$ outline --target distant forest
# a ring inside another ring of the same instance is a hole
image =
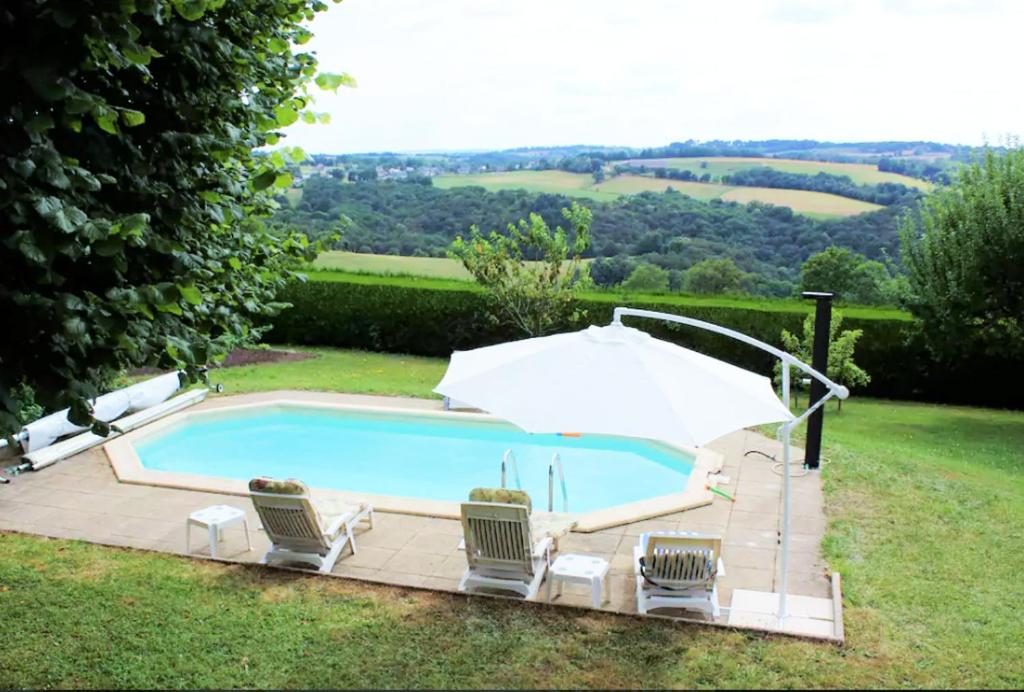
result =
[[[752,157],[785,158],[847,163],[878,164],[879,170],[902,174],[942,184],[948,183],[951,168],[977,157],[984,148],[922,141],[895,141],[842,143],[811,140],[718,140],[706,141],[686,140],[659,147],[638,148],[576,145],[551,147],[527,147],[495,151],[465,152],[444,151],[415,154],[380,152],[360,154],[314,154],[310,158],[313,163],[347,168],[352,172],[351,179],[373,178],[373,167],[433,167],[446,172],[473,172],[530,169],[535,170],[558,169],[576,172],[593,172],[605,165],[628,159],[656,159],[678,157]]]
[[[916,195],[897,195],[896,203],[879,211],[835,220],[817,220],[793,213],[790,209],[757,203],[739,204],[719,200],[700,202],[674,191],[626,196],[611,202],[583,201],[594,213],[592,256],[598,258],[631,257],[679,272],[704,259],[730,257],[741,269],[752,274],[752,291],[765,295],[790,295],[799,279],[799,268],[807,257],[830,246],[845,247],[879,261],[898,254],[898,218],[908,210]],[[570,205],[571,199],[561,195],[532,193],[521,190],[488,192],[476,186],[444,190],[432,187],[428,178],[406,182],[374,181],[350,183],[328,176],[306,179],[300,201],[293,209],[282,196],[282,207],[272,219],[273,226],[295,228],[316,239],[341,231],[339,249],[397,255],[443,256],[455,235],[466,234],[473,223],[485,231],[504,229],[506,225],[535,211],[553,227],[562,222],[561,209]],[[595,279],[611,283],[622,280],[613,271],[597,271]],[[598,265],[607,270],[616,264],[606,260]]]

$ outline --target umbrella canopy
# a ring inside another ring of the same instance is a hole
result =
[[[792,420],[792,414],[777,396],[768,378],[651,336],[645,332],[618,323],[571,333],[522,340],[453,354],[447,373],[434,391],[507,420],[532,433],[579,432],[657,439],[696,447],[736,430],[754,425]]]

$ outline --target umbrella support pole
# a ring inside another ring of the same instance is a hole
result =
[[[783,516],[781,530],[781,553],[779,583],[779,628],[782,629],[787,613],[788,568],[790,536],[791,484],[791,432],[833,396],[844,400],[850,395],[847,388],[831,380],[825,375],[788,353],[743,333],[708,322],[669,313],[623,307],[617,307],[614,311],[612,324],[621,325],[623,316],[632,316],[673,322],[720,334],[753,346],[774,356],[781,361],[782,381],[782,401],[788,408],[790,400],[790,366],[797,368],[823,384],[826,388],[825,394],[802,414],[781,426],[778,431],[778,439],[783,443]]]

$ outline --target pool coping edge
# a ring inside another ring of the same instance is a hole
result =
[[[144,468],[133,444],[165,428],[192,417],[204,417],[212,413],[277,406],[290,407],[313,407],[425,416],[506,423],[503,419],[482,412],[450,411],[409,406],[430,400],[397,399],[397,405],[382,405],[384,397],[338,394],[335,401],[325,400],[323,392],[307,399],[302,392],[288,391],[237,395],[213,399],[212,405],[178,412],[108,442],[102,448],[118,481],[124,483],[241,496],[249,496],[247,481],[221,477],[155,470]],[[693,468],[683,491],[659,496],[577,515],[576,532],[591,532],[658,517],[711,504],[715,496],[707,489],[709,475],[722,470],[723,456],[707,448],[695,448],[657,441],[694,457]],[[460,502],[336,490],[318,487],[313,489],[318,496],[334,498],[347,502],[369,502],[376,511],[460,520]]]

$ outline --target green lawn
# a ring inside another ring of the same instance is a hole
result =
[[[824,547],[831,566],[843,574],[848,644],[843,648],[785,638],[363,584],[24,536],[0,535],[0,687],[858,687],[1019,687],[1024,677],[1024,578],[1024,459],[1024,413],[858,399],[854,397],[838,416],[830,406],[826,427],[824,479],[830,525]],[[322,350],[317,360],[216,372],[228,393],[286,386],[427,396],[446,365],[440,360]]]

